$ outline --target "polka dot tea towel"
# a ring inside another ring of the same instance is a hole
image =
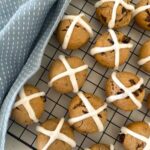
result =
[[[14,102],[16,96],[19,90],[28,79],[39,69],[41,62],[43,52],[50,38],[61,18],[70,1],[71,0],[0,0],[0,105],[1,103],[0,112],[0,150],[4,150],[5,137],[7,129],[7,126],[12,106]]]

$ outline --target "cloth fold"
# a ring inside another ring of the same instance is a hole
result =
[[[40,66],[44,50],[49,40],[58,24],[66,9],[69,4],[70,0],[9,0],[0,0],[0,101],[1,105],[0,112],[0,150],[4,150],[5,138],[7,130],[8,121],[15,98],[20,89],[31,76],[35,74],[38,70]]]

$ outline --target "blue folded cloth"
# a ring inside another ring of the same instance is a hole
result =
[[[40,66],[44,50],[49,40],[61,18],[70,1],[71,0],[0,0],[0,102],[1,106],[0,111],[0,150],[4,150],[5,138],[7,130],[8,121],[15,98],[17,94],[20,89],[24,84],[32,75],[36,73]]]

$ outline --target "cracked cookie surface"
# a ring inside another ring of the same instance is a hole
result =
[[[138,76],[130,72],[118,72],[117,75],[117,77],[124,86],[128,88],[133,86],[139,82],[139,80],[140,80]],[[120,109],[127,111],[131,111],[137,109],[137,107],[133,102],[130,97],[127,97],[122,99],[116,100],[113,104]],[[106,95],[109,96],[114,95],[118,95],[124,93],[124,91],[117,86],[112,79],[112,77],[111,77],[107,80],[106,85]],[[145,93],[144,86],[143,84],[138,90],[133,93],[133,94],[141,103],[144,99]]]
[[[127,26],[130,22],[132,18],[132,14],[130,10],[125,9],[122,5],[119,5],[117,9],[116,17],[115,26],[114,28],[116,29],[121,28]],[[96,12],[97,16],[101,23],[105,24],[103,25],[108,25],[109,21],[111,20],[113,8],[114,6],[114,2],[105,2],[105,3],[101,5],[101,6],[96,9]],[[126,1],[129,5],[130,1],[131,0],[125,0],[125,3]]]
[[[28,125],[33,123],[33,121],[29,116],[29,115],[27,111],[23,105],[21,105],[17,107],[12,110],[12,119],[13,119],[20,124],[24,125]],[[44,111],[44,104],[45,98],[43,97],[39,97],[32,99],[30,102],[30,104],[35,113],[36,116],[38,120],[39,119]],[[40,92],[39,89],[31,85],[27,84],[24,87],[24,91],[27,97],[28,96],[29,96],[36,93]],[[18,95],[16,99],[16,103],[19,99],[20,101],[20,96]]]
[[[140,140],[135,138],[132,136],[128,134],[125,135],[123,134],[122,133],[120,141],[123,145],[125,149],[126,150],[143,150],[146,145],[145,143]],[[150,136],[150,127],[147,123],[143,122],[135,122],[131,123],[128,125],[127,126],[128,129],[134,132],[147,138],[149,138]]]
[[[88,113],[87,109],[86,108],[86,107],[78,96],[77,96],[73,98],[70,103],[69,108],[69,117],[72,118],[81,116]],[[94,121],[92,117],[90,117],[86,119],[73,124],[73,127],[78,131],[82,133],[91,133],[98,132],[98,130],[97,126]],[[102,99],[89,93],[86,93],[85,95],[87,99],[88,99],[90,103],[94,108],[94,109],[98,110],[97,109],[104,105],[104,103]],[[99,119],[101,120],[103,125],[105,125],[105,124],[107,120],[107,111],[105,108],[105,110],[98,114]]]
[[[94,55],[95,59],[99,62],[99,64],[103,65],[104,67],[113,68],[115,67],[115,52],[113,49],[112,51],[100,53]],[[114,42],[109,32],[106,32],[104,33],[100,36],[99,37],[96,42],[94,46],[95,47],[109,47],[115,44],[114,43]],[[119,65],[121,65],[125,63],[128,58],[130,54],[130,48],[124,48],[120,49]],[[129,44],[131,39],[122,33],[120,32],[116,32],[116,35],[118,39],[118,42],[125,44]]]
[[[83,46],[89,41],[90,37],[89,33],[88,32],[81,24],[77,23],[75,26],[71,35],[71,37],[69,41],[67,49],[74,50],[81,48]],[[59,25],[57,29],[56,34],[57,39],[61,45],[63,44],[65,36],[72,22],[72,20],[62,20]],[[87,18],[83,17],[81,18],[88,24],[89,24],[89,20],[88,22]]]
[[[146,10],[139,13],[135,16],[135,20],[139,27],[140,27],[145,30],[150,30],[150,9],[146,9]],[[140,0],[138,4],[137,3],[136,8],[138,8],[142,6],[150,5],[150,0]]]

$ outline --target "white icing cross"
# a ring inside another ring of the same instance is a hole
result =
[[[30,103],[31,100],[35,98],[37,98],[41,96],[45,96],[45,93],[43,92],[36,93],[28,96],[25,94],[24,87],[23,87],[20,92],[19,94],[20,100],[19,100],[15,103],[13,108],[15,108],[21,105],[23,105],[27,112],[30,118],[31,119],[35,122],[38,122],[38,120],[32,107]]]
[[[132,85],[134,86],[128,88],[123,85],[119,80],[117,77],[116,72],[113,72],[112,75],[112,79],[118,87],[122,89],[124,92],[124,93],[116,95],[109,96],[107,99],[107,102],[111,103],[112,102],[119,100],[120,100],[129,96],[132,101],[138,108],[139,110],[142,106],[142,105],[139,100],[135,97],[133,93],[139,89],[140,89],[140,88],[144,82],[143,78],[140,78],[139,82],[135,85]]]
[[[85,106],[88,112],[88,113],[78,117],[75,117],[68,120],[70,121],[68,121],[71,125],[75,123],[79,122],[86,119],[90,117],[92,117],[94,121],[98,128],[99,132],[103,131],[104,129],[104,127],[101,121],[98,116],[98,114],[102,112],[103,110],[107,108],[107,104],[106,103],[98,109],[96,111],[94,108],[90,103],[83,93],[81,92],[79,92],[78,95],[80,99],[81,99]]]
[[[114,145],[111,144],[110,146],[110,150],[114,150]],[[83,150],[92,150],[90,148],[86,148]]]
[[[51,80],[49,83],[50,88],[51,87],[55,81],[64,77],[69,76],[70,80],[72,84],[73,89],[73,93],[74,91],[75,93],[79,91],[78,82],[77,82],[75,74],[82,71],[87,69],[88,67],[88,65],[84,65],[74,69],[72,68],[71,67],[67,61],[65,57],[66,56],[60,55],[59,58],[64,65],[66,69],[66,72],[60,73],[62,74],[57,75],[53,78]]]
[[[143,6],[136,8],[133,12],[133,17],[134,17],[138,14],[148,9],[150,9],[150,5],[145,5],[147,6]]]
[[[78,23],[84,27],[90,35],[91,39],[93,37],[93,33],[92,29],[86,21],[83,21],[85,20],[81,18],[86,15],[82,13],[76,16],[72,15],[68,15],[64,16],[62,20],[72,20],[72,22],[66,33],[62,47],[63,49],[67,49],[70,39],[76,24]]]
[[[150,56],[148,56],[148,57],[140,59],[138,62],[139,65],[143,65],[149,62],[150,62]]]
[[[122,126],[121,131],[123,134],[128,134],[141,141],[145,143],[146,143],[146,145],[144,149],[142,150],[150,150],[150,137],[148,138],[147,138],[144,136],[136,133],[125,127],[123,127]]]
[[[96,9],[97,8],[102,5],[104,4],[102,3],[113,2],[114,2],[114,7],[113,7],[111,20],[109,21],[108,26],[110,28],[114,28],[116,19],[117,11],[117,9],[120,4],[125,8],[128,10],[132,10],[131,11],[135,10],[134,6],[127,3],[123,0],[102,0],[98,1],[95,5]]]
[[[132,48],[133,46],[133,44],[129,43],[127,44],[119,43],[117,36],[114,30],[110,29],[107,31],[110,33],[111,37],[114,42],[114,45],[107,47],[96,47],[91,49],[91,55],[95,55],[99,53],[107,52],[111,51],[115,51],[115,69],[118,69],[120,62],[120,49],[127,48]]]
[[[60,140],[67,143],[68,144],[72,147],[75,147],[76,146],[76,142],[74,140],[62,133],[61,134],[61,130],[63,126],[64,122],[64,118],[62,118],[58,124],[55,130],[53,131],[48,130],[40,126],[37,127],[37,131],[49,137],[49,141],[47,143],[42,149],[43,150],[47,150],[52,143],[56,140]]]

